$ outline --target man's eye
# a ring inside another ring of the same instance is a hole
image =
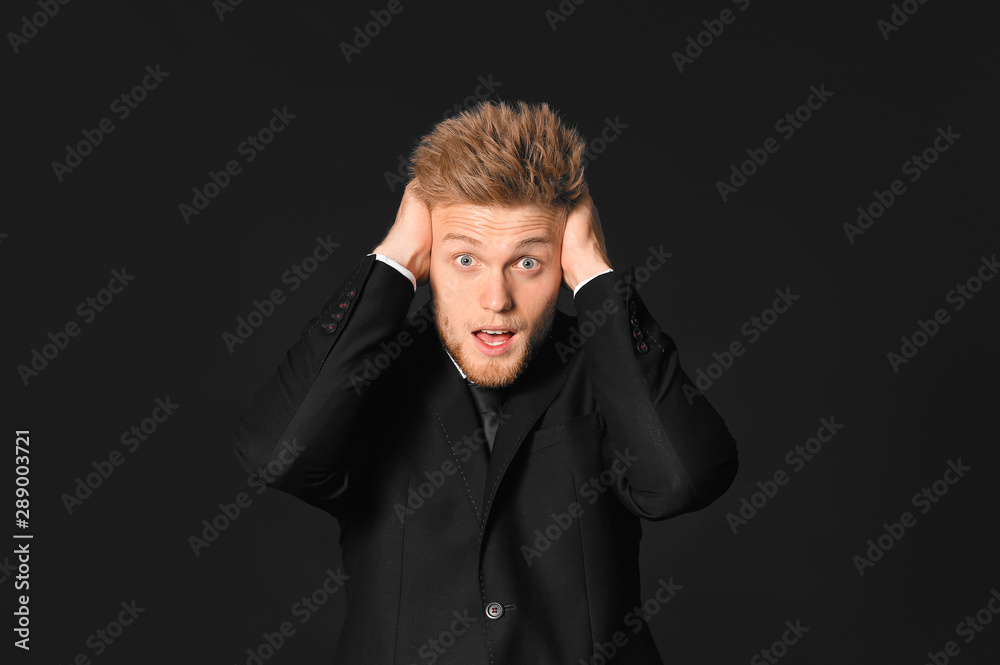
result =
[[[529,257],[525,257],[520,260],[521,267],[525,268],[529,270],[534,270],[540,264],[536,259]],[[527,262],[527,265],[524,263]]]
[[[457,257],[460,264],[466,267],[471,266],[474,262],[471,256],[466,254],[464,254]]]

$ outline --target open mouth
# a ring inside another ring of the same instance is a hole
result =
[[[487,330],[483,329],[474,333],[478,339],[491,346],[497,346],[506,342],[515,334],[513,331],[501,330]]]
[[[511,340],[518,334],[514,331],[502,329],[482,329],[473,332],[477,348],[484,353],[488,355],[498,355],[504,352],[509,348]]]

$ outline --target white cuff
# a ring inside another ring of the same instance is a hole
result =
[[[575,288],[573,292],[574,299],[581,287],[596,277],[614,271],[610,268],[581,281]]]
[[[384,255],[380,254],[371,253],[367,256],[375,256],[377,260],[381,261],[391,266],[397,270],[403,275],[408,278],[413,285],[414,291],[417,290],[416,280],[411,271],[396,261]]]

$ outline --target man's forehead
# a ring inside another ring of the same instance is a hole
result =
[[[434,236],[442,243],[484,246],[484,240],[495,241],[500,238],[517,247],[541,244],[555,245],[565,216],[559,210],[532,206],[510,207],[489,207],[465,205],[452,205],[436,208],[432,213],[432,222],[435,228]]]
[[[555,239],[553,235],[549,233],[543,234],[535,234],[513,239],[512,249],[519,250],[538,245],[555,246]],[[441,240],[441,244],[449,244],[470,245],[477,248],[482,249],[486,248],[486,243],[477,237],[458,232],[451,231],[445,233]]]

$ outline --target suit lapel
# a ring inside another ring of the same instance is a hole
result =
[[[459,470],[459,475],[477,519],[481,525],[484,512],[483,498],[487,472],[487,456],[480,418],[465,381],[445,351],[435,330],[430,330],[423,336],[425,343],[419,351],[421,358],[422,376],[418,389],[423,393],[427,403],[439,423],[452,456]]]

